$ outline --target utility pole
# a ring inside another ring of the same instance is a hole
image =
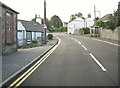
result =
[[[94,24],[95,24],[96,12],[96,6],[94,4]]]
[[[94,20],[95,32],[95,37],[97,35],[98,31],[98,27],[96,27],[95,23],[96,25],[96,12],[99,12],[99,20],[101,17],[101,11],[96,11],[96,6],[94,4]]]
[[[47,30],[46,23],[46,0],[44,0],[44,44],[46,44],[46,28]]]
[[[94,28],[95,28],[94,33],[96,36],[96,24],[95,26],[96,22],[96,6],[94,4]]]

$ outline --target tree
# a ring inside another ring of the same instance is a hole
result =
[[[37,14],[35,14],[35,17],[30,21],[32,21],[36,22]]]
[[[116,26],[120,26],[120,1],[118,5],[117,16],[117,21]]]
[[[34,18],[30,21],[36,22],[36,19]]]
[[[72,14],[70,17],[70,21],[72,21],[76,19],[76,15]]]
[[[77,17],[82,17],[83,16],[81,12],[78,12]]]
[[[50,21],[50,25],[54,27],[59,28],[63,25],[62,20],[58,17],[60,16],[55,15],[53,16],[52,16]]]
[[[47,17],[46,20],[46,25],[48,30],[50,30],[51,26],[50,21]],[[42,20],[42,24],[44,24],[44,17]]]
[[[70,17],[70,21],[72,21],[76,19],[77,17],[81,17],[82,19],[82,14],[83,13],[79,12],[75,14],[72,14]]]

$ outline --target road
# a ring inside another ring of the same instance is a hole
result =
[[[92,39],[74,35],[69,35],[62,33],[58,34],[54,34],[61,40],[61,42],[57,48],[53,52],[34,72],[26,78],[20,86],[114,86],[118,85],[118,46],[117,46],[103,42]]]

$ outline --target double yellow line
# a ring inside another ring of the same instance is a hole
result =
[[[23,74],[11,84],[10,85],[8,88],[16,88],[20,86],[33,72],[47,59],[50,55],[54,52],[61,42],[61,40],[57,37],[55,37],[59,40],[57,45],[56,45],[46,54],[37,62]]]

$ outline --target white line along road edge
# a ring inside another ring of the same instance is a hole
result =
[[[58,37],[54,36],[59,40],[57,45],[54,47],[44,56],[37,62],[29,69],[17,79],[7,88],[12,88],[14,85],[15,87],[16,88],[22,84],[35,70],[49,57],[56,49],[59,45],[60,45],[61,41]]]
[[[96,63],[100,66],[103,71],[107,71],[102,65],[94,56],[94,55],[90,53],[89,55],[91,56]]]
[[[110,42],[97,39],[93,38],[85,37],[81,36],[84,38],[86,38],[98,41],[102,42],[113,45],[118,46],[120,46],[119,44],[112,43]]]
[[[106,41],[96,39],[92,39],[94,40],[106,43],[117,46],[120,46],[119,44],[117,44]]]

